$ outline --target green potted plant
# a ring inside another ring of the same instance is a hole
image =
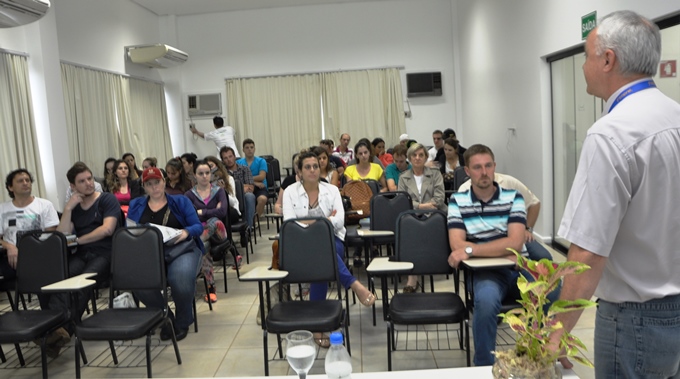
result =
[[[561,357],[569,357],[589,367],[594,366],[583,354],[587,347],[575,336],[565,332],[560,339],[557,351],[549,346],[551,334],[563,328],[562,323],[556,320],[556,314],[580,310],[594,306],[596,303],[585,299],[569,300],[558,300],[552,303],[548,299],[548,294],[558,288],[564,275],[579,274],[591,268],[586,264],[568,261],[561,263],[556,263],[546,259],[535,261],[522,257],[516,250],[508,248],[517,256],[517,265],[531,275],[533,282],[520,275],[517,284],[522,298],[518,301],[522,306],[498,316],[516,332],[517,337],[514,349],[494,352],[496,359],[492,371],[495,378],[561,378],[561,372],[556,366],[557,359]],[[544,307],[550,304],[547,313]]]

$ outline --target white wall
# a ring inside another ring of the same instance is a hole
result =
[[[483,142],[495,151],[499,171],[511,174],[521,180],[541,198],[543,205],[536,231],[547,238],[552,231],[552,153],[549,67],[543,58],[548,55],[581,43],[580,24],[581,16],[596,10],[601,17],[615,10],[632,9],[652,19],[677,12],[680,7],[677,3],[660,0],[639,1],[631,0],[599,0],[551,1],[537,0],[509,1],[477,0],[473,1],[455,0],[456,23],[460,40],[460,54],[461,98],[463,146]],[[513,136],[507,127],[515,127],[517,131]]]
[[[410,99],[413,118],[406,120],[407,131],[411,137],[432,144],[431,132],[436,129],[455,128],[453,50],[453,40],[451,20],[451,2],[447,0],[422,0],[418,1],[389,1],[280,8],[177,17],[178,47],[190,54],[190,60],[182,66],[182,90],[186,93],[221,92],[225,100],[225,77],[326,71],[391,66],[405,66],[402,75],[405,81],[405,73],[416,71],[442,71],[444,96]],[[214,153],[213,143],[188,139],[186,149],[202,154]],[[212,129],[211,119],[195,120],[199,130],[208,131]],[[353,142],[364,136],[353,136]],[[184,122],[185,135],[190,135]],[[337,143],[338,136],[329,136]],[[222,107],[226,115],[226,100]]]

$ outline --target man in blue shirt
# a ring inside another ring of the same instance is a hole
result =
[[[471,257],[501,257],[516,258],[506,248],[522,251],[525,233],[526,215],[524,200],[521,194],[514,190],[501,188],[494,180],[495,164],[493,152],[486,146],[477,144],[470,147],[465,154],[465,171],[471,178],[471,190],[452,194],[448,208],[448,222],[450,246],[452,251],[448,260],[451,267],[458,267],[460,262]],[[472,284],[474,291],[473,334],[475,347],[474,362],[475,366],[490,365],[494,364],[494,357],[491,352],[495,349],[495,343],[497,327],[497,316],[500,310],[501,303],[511,287],[516,285],[519,272],[512,268],[476,270]]]
[[[397,191],[399,179],[400,174],[407,170],[411,168],[411,165],[408,163],[406,155],[408,149],[404,145],[398,144],[400,145],[395,146],[392,153],[393,157],[393,163],[389,164],[385,169],[385,175],[387,186],[389,191]]]
[[[238,159],[236,163],[250,168],[253,177],[254,185],[253,193],[256,198],[256,212],[258,217],[262,216],[268,198],[268,194],[266,176],[268,170],[267,167],[267,163],[263,158],[255,156],[255,144],[253,140],[248,138],[243,141],[243,152],[246,157]]]

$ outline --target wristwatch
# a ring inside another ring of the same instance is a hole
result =
[[[473,251],[473,250],[471,246],[467,246],[465,249],[465,253],[469,256],[467,257],[472,257]]]
[[[528,231],[531,233],[533,233],[534,228],[532,227],[527,226],[526,229]]]

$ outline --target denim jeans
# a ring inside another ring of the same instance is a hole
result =
[[[183,254],[167,265],[167,282],[170,287],[176,310],[174,325],[176,329],[187,329],[194,322],[193,315],[193,302],[195,291],[197,273],[200,266],[199,263],[202,256],[201,251],[195,248],[192,252]],[[150,291],[134,291],[137,298],[148,307],[163,308],[165,304],[162,296],[159,291],[152,290]]]
[[[535,240],[534,241],[524,243],[527,250],[528,256],[531,259],[537,261],[544,258],[548,259],[552,261],[552,256],[546,248],[542,244]]]
[[[599,301],[596,318],[594,342],[595,374],[598,379],[619,378],[680,378],[680,294],[641,303],[613,303],[602,300]]]
[[[519,291],[515,290],[520,272],[510,268],[479,270],[475,271],[473,276],[474,302],[472,329],[475,349],[474,360],[474,366],[492,365],[495,361],[492,353],[495,349],[498,316],[503,300],[511,290],[516,293]],[[548,299],[552,302],[559,298],[560,288],[549,294]],[[530,281],[534,281],[528,273],[522,273]]]
[[[254,194],[249,192],[244,192],[244,199],[245,203],[244,208],[245,214],[244,216],[249,226],[252,230],[253,227],[255,211],[256,211],[256,198]]]
[[[344,288],[349,289],[352,284],[357,280],[349,271],[344,262],[344,244],[342,240],[335,236],[336,255],[340,280],[341,283]],[[326,299],[328,283],[322,282],[310,283],[310,301],[317,301]]]

